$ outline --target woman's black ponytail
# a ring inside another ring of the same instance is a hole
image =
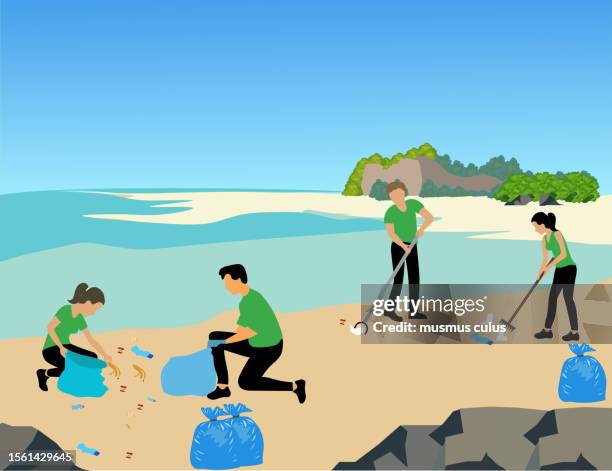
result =
[[[103,292],[99,288],[95,287],[89,288],[87,283],[80,283],[76,288],[73,297],[68,302],[72,304],[80,304],[84,303],[88,301],[94,304],[100,303],[103,304],[105,303],[105,298]]]
[[[543,212],[538,212],[532,217],[531,222],[535,222],[536,224],[543,225],[547,228],[553,231],[557,231],[556,224],[556,218],[555,214],[551,212],[547,214]]]

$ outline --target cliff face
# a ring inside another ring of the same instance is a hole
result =
[[[460,187],[466,190],[481,191],[489,191],[496,186],[502,183],[500,179],[484,174],[468,177],[462,177],[449,173],[434,160],[427,158],[420,157],[416,159],[404,159],[386,169],[378,164],[369,164],[365,166],[361,187],[364,195],[368,195],[373,185],[378,179],[389,183],[400,179],[407,187],[409,195],[419,195],[424,182],[430,180],[437,186],[445,185],[451,188]]]

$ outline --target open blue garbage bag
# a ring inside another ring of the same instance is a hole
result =
[[[568,359],[564,362],[561,373],[558,390],[559,397],[562,401],[584,403],[604,401],[606,393],[606,376],[602,366],[597,359],[584,353],[596,351],[589,344],[583,343],[581,344],[568,344],[569,348],[576,356]]]
[[[58,380],[57,386],[59,390],[67,394],[77,397],[100,397],[104,395],[108,389],[104,384],[104,378],[101,370],[107,366],[106,362],[94,357],[82,355],[71,351],[67,351],[65,362],[65,368]]]
[[[239,415],[248,412],[253,412],[242,403],[237,404],[225,404],[225,410],[231,417],[227,419],[231,427],[234,434],[234,448],[237,458],[238,466],[253,466],[262,464],[263,460],[263,450],[264,446],[262,433],[254,420],[250,417]]]
[[[161,380],[163,391],[167,394],[177,396],[205,396],[215,389],[217,380],[211,352],[209,348],[184,356],[177,356],[170,359],[161,371]]]
[[[238,460],[235,448],[236,444],[234,437],[234,432],[228,420],[219,419],[220,417],[226,415],[225,411],[219,407],[213,408],[208,407],[206,408],[201,408],[202,413],[210,420],[200,423],[195,429],[191,447],[190,458],[191,465],[197,469],[206,469],[221,470],[235,468],[239,466]]]

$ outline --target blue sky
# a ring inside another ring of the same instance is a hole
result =
[[[599,179],[603,192],[612,192],[609,158],[612,145],[612,2],[604,1],[334,1],[272,1],[38,0],[2,0],[2,146],[0,192],[63,188],[138,187],[200,187],[341,189],[357,159],[377,152],[387,156],[428,141],[441,152],[464,162],[482,163],[495,154],[516,157],[527,170],[589,170]]]

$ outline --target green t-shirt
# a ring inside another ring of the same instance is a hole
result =
[[[271,307],[262,295],[253,289],[250,289],[246,296],[243,297],[239,305],[240,315],[237,322],[239,326],[247,327],[256,332],[256,335],[248,339],[250,345],[257,348],[275,346],[282,340],[282,333],[278,321],[274,312]]]
[[[384,224],[393,224],[396,235],[404,242],[411,243],[416,236],[417,228],[416,214],[424,207],[422,203],[413,199],[406,199],[406,211],[402,212],[396,205],[391,206],[386,212],[384,218]]]
[[[60,321],[55,330],[59,339],[62,344],[70,344],[70,335],[74,334],[87,328],[87,324],[83,315],[79,314],[75,317],[72,316],[72,307],[70,304],[64,306],[58,310],[55,317]],[[48,334],[42,349],[45,349],[56,345],[52,338]]]
[[[545,241],[547,250],[551,250],[554,258],[560,255],[561,251],[559,244],[555,236],[555,233],[551,231],[550,238],[548,241],[546,236],[544,236]],[[570,254],[565,238],[562,236],[565,247],[566,254],[565,258],[555,265],[556,268],[562,268],[567,266],[576,265]]]

